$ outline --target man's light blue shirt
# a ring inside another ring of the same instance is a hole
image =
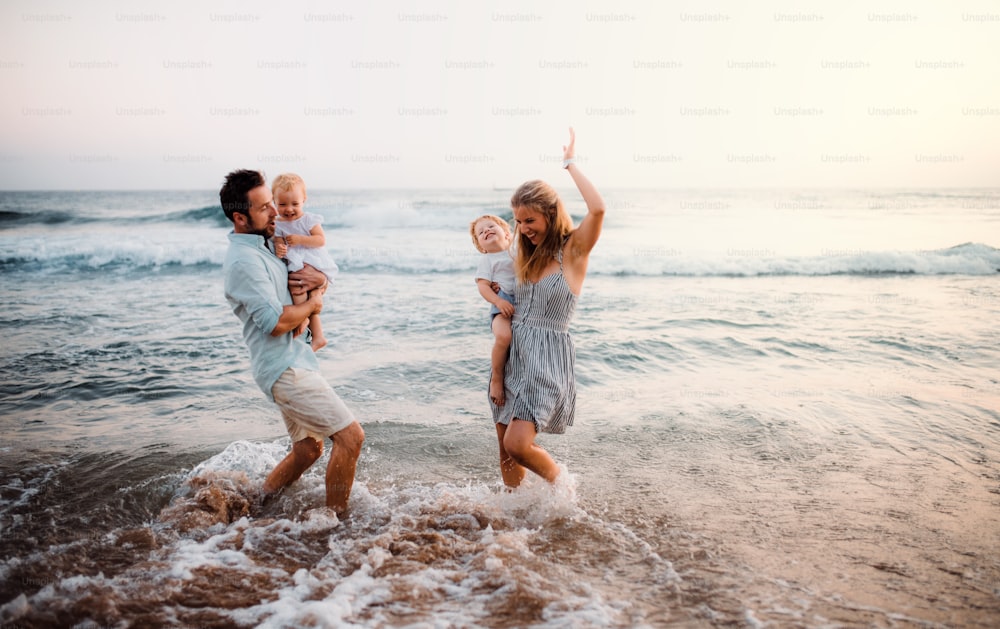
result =
[[[271,389],[282,373],[290,367],[302,368],[319,371],[318,362],[310,346],[291,332],[275,337],[270,334],[276,326],[285,306],[293,304],[287,285],[287,270],[283,261],[279,259],[268,249],[264,237],[257,235],[231,232],[228,236],[230,243],[224,265],[226,299],[243,325],[243,337],[249,349],[254,380],[273,402]]]

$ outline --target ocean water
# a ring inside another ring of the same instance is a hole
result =
[[[476,255],[466,226],[483,212],[509,217],[508,190],[320,191],[310,191],[309,209],[325,216],[329,250],[342,269],[322,315],[330,344],[318,354],[324,374],[359,417],[368,434],[348,515],[341,521],[323,507],[322,464],[274,501],[260,507],[255,492],[289,445],[277,413],[252,382],[236,319],[224,302],[221,271],[228,229],[213,191],[127,192],[0,192],[0,329],[0,622],[5,627],[717,627],[995,627],[1000,620],[1000,227],[1000,190],[603,190],[609,210],[572,329],[578,349],[579,413],[566,435],[539,437],[565,470],[555,487],[531,480],[513,494],[502,491],[486,395],[490,336],[485,305],[473,286]],[[578,220],[585,208],[573,190],[566,202]]]

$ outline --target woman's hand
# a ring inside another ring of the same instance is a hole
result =
[[[570,137],[569,144],[563,146],[564,155],[563,159],[566,160],[573,159],[575,156],[575,134],[574,130],[571,126],[569,129]]]

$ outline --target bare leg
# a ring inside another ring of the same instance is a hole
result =
[[[303,293],[298,295],[292,294],[291,297],[293,304],[297,305],[303,303],[309,299],[309,293]],[[306,321],[305,321],[300,325],[296,331],[294,336],[298,337],[299,336],[304,333],[310,323],[311,319]]]
[[[516,463],[530,470],[550,482],[554,482],[559,473],[559,469],[556,463],[544,449],[534,443],[536,432],[534,422],[514,418],[503,435],[502,447]]]
[[[504,438],[507,426],[503,424],[497,423],[496,428],[499,445],[500,459],[500,468],[503,481],[506,486],[510,488],[515,488],[519,486],[523,479],[525,474],[525,468],[516,462],[506,451],[504,447]]]
[[[333,444],[326,474],[326,505],[337,513],[342,515],[346,510],[354,479],[357,461],[359,457],[364,440],[364,432],[359,423],[355,422],[347,427],[332,435]]]
[[[274,494],[295,481],[322,455],[323,443],[309,437],[293,443],[291,452],[274,468],[265,481],[262,490],[265,496]]]
[[[502,407],[505,403],[504,376],[508,353],[512,338],[511,320],[503,315],[495,315],[492,322],[492,329],[495,337],[495,341],[491,354],[491,375],[489,387],[489,395],[494,404]]]
[[[304,322],[301,327],[299,333],[303,333],[307,325],[311,333],[311,349],[315,352],[324,347],[328,344],[323,331],[321,320],[319,314],[313,314],[308,320],[308,322]],[[312,294],[312,290],[308,294],[301,295],[297,298],[293,294],[293,303],[297,304],[306,301]],[[303,265],[312,268],[316,268],[309,265]]]
[[[309,318],[308,323],[312,338],[311,343],[311,347],[314,352],[319,350],[327,345],[327,341],[324,335],[319,314],[314,314]]]

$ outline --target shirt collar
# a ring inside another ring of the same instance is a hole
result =
[[[234,230],[228,233],[228,237],[231,243],[243,245],[261,249],[269,253],[271,252],[263,236],[256,234],[252,234],[236,233]]]

